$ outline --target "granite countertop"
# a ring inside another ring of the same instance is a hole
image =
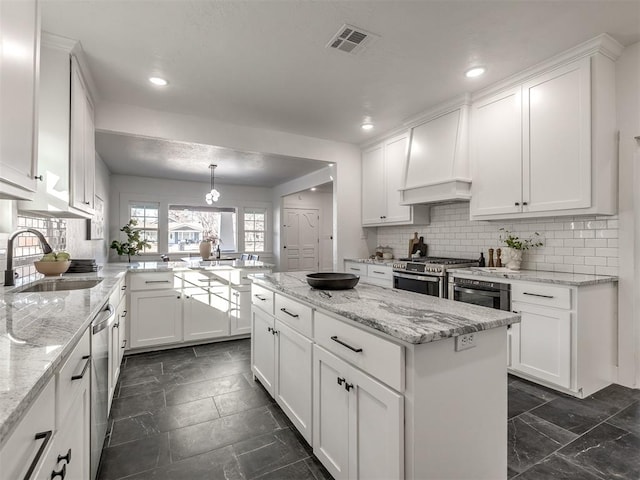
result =
[[[120,279],[127,272],[126,264],[112,264],[104,267],[97,273],[64,275],[69,279],[88,279],[103,278],[102,282],[90,289],[48,292],[12,293],[17,287],[3,287],[0,296],[0,372],[0,445],[2,444],[58,368],[75,346],[94,317],[99,313]]]
[[[189,262],[140,262],[107,264],[95,273],[62,275],[61,279],[78,280],[101,278],[101,282],[93,288],[64,291],[19,293],[27,285],[11,287],[0,287],[0,442],[4,441],[58,368],[75,346],[88,326],[107,301],[121,277],[127,273],[162,272],[168,271],[183,272],[196,269],[203,271],[229,271],[233,269],[270,269],[272,265],[257,261],[239,261],[223,264],[195,261]],[[44,279],[33,283],[47,282],[51,280]]]
[[[240,260],[230,261],[215,261],[194,259],[190,261],[151,262],[134,262],[124,265],[129,265],[130,272],[155,272],[174,271],[176,272],[196,269],[201,270],[219,271],[223,270],[242,269],[246,270],[257,269],[272,269],[276,265],[258,261],[244,261]]]
[[[508,325],[520,321],[520,315],[512,313],[395,289],[391,289],[360,283],[353,289],[336,291],[312,289],[306,282],[306,275],[312,272],[282,272],[269,274],[257,274],[250,276],[254,282],[276,290],[379,331],[395,339],[412,344],[421,344],[459,335]]]
[[[581,286],[592,285],[602,283],[617,282],[619,277],[613,276],[584,274],[542,271],[528,270],[511,270],[504,267],[499,268],[479,267],[451,269],[447,270],[448,274],[461,274],[493,278],[503,278],[526,281],[555,284],[574,286]]]
[[[394,266],[392,265],[398,261],[399,260],[390,259],[386,259],[380,260],[368,258],[367,259],[359,258],[358,259],[354,258],[345,258],[344,261],[348,261],[352,262],[372,264],[379,265]]]

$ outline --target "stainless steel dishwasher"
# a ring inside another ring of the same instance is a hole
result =
[[[115,310],[111,304],[107,303],[93,321],[91,327],[92,334],[91,341],[92,372],[91,379],[92,384],[91,393],[91,461],[90,465],[91,479],[95,479],[96,477],[107,428],[108,420],[108,353],[110,325],[115,321]]]

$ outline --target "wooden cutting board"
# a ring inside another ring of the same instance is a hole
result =
[[[420,240],[418,236],[418,232],[414,232],[414,236],[413,238],[409,240],[408,257],[412,257],[410,256],[419,248]]]

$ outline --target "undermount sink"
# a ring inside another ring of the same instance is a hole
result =
[[[65,280],[45,281],[28,286],[24,288],[17,289],[17,292],[21,293],[36,292],[47,292],[62,291],[86,289],[92,288],[102,282],[102,279],[91,279],[89,280]]]

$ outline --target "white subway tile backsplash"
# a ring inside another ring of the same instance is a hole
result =
[[[539,240],[545,245],[526,251],[523,258],[523,268],[540,270],[613,275],[617,275],[618,263],[618,217],[558,217],[534,219],[510,220],[502,222],[470,221],[468,202],[432,206],[431,211],[431,221],[430,225],[402,227],[377,227],[377,244],[392,247],[396,258],[408,256],[407,245],[415,232],[424,237],[431,256],[446,256],[477,259],[481,251],[488,257],[487,249],[505,247],[500,240],[501,227],[522,238],[533,237],[535,231],[539,233]]]
[[[617,257],[618,255],[618,249],[616,248],[596,248],[596,252],[595,253],[597,257]]]
[[[588,239],[586,240],[585,241],[585,247],[600,248],[608,247],[609,246],[608,242],[611,240],[603,239]]]

